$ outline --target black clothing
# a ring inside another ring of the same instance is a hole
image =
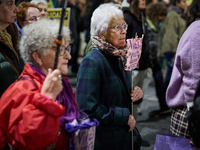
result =
[[[144,20],[144,27],[141,20],[137,20],[136,16],[132,14],[129,10],[125,10],[124,13],[124,18],[126,22],[128,25],[127,33],[126,35],[126,39],[135,38],[136,33],[138,37],[142,37],[143,33],[144,35],[144,37],[142,43],[142,51],[141,56],[139,62],[139,68],[135,70],[143,70],[147,69],[150,65],[150,54],[148,40],[148,32],[147,28],[148,28],[146,20]],[[144,31],[145,29],[145,35],[144,33],[143,29]]]

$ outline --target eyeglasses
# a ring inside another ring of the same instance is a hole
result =
[[[66,50],[70,55],[71,51],[71,46],[64,47],[66,46],[62,45],[61,44],[60,49],[59,55],[62,56],[66,54]],[[51,47],[55,50],[56,50],[57,46],[55,46]]]
[[[41,19],[40,15],[39,17],[33,16],[27,20],[25,21],[35,22],[39,20],[40,19]]]
[[[62,45],[60,47],[60,51],[59,55],[61,56],[65,55],[66,51],[70,54],[71,52],[71,46],[64,47],[66,46]]]
[[[42,11],[47,12],[47,9],[45,8],[39,8],[39,11],[42,12]]]
[[[124,29],[125,30],[127,30],[128,26],[127,24],[122,24],[124,25],[118,25],[114,27],[108,27],[108,29],[115,29],[116,32],[120,32]]]

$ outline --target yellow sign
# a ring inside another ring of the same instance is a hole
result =
[[[46,8],[54,8],[52,0],[47,0],[47,3],[48,7]]]
[[[186,0],[186,4],[189,6],[192,2],[194,0]]]
[[[48,16],[49,19],[56,20],[60,21],[60,20],[62,13],[62,8],[51,8],[47,10]],[[64,25],[69,26],[70,16],[70,8],[66,8],[66,11],[64,19]]]

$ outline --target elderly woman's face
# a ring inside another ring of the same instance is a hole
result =
[[[37,8],[33,7],[29,7],[26,13],[26,19],[23,24],[22,27],[24,27],[26,25],[31,24],[35,22],[39,19],[40,19],[41,16],[39,10]]]
[[[125,39],[126,41],[126,32],[127,34],[125,27],[126,29],[126,21],[125,23],[124,18],[119,17],[115,18],[111,19],[111,20],[108,27],[107,32],[108,33],[103,34],[103,37],[102,38],[109,43],[111,43],[114,47],[119,48],[125,46],[126,42]]]
[[[9,24],[13,23],[15,18],[16,18],[16,14],[18,13],[18,10],[16,6],[15,5],[15,0],[3,0],[3,1],[0,5],[0,26],[5,26],[6,28]]]
[[[70,52],[70,48],[66,42],[64,38],[62,39],[62,43],[60,47],[60,53],[58,58],[57,69],[59,69],[63,75],[67,74],[68,70],[68,63],[71,58]],[[48,72],[48,68],[49,68],[53,69],[54,65],[55,56],[56,54],[57,44],[53,42],[52,45],[52,46],[47,52],[45,56],[41,54],[40,55],[40,61],[38,62],[40,67],[39,69],[45,74],[49,73]]]
[[[41,14],[41,17],[46,18],[47,18],[47,8],[45,4],[44,3],[40,3],[37,5],[39,8],[39,10]]]

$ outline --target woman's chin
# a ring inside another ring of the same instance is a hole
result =
[[[64,75],[66,75],[68,72],[68,67],[67,69],[61,70],[61,74]]]

